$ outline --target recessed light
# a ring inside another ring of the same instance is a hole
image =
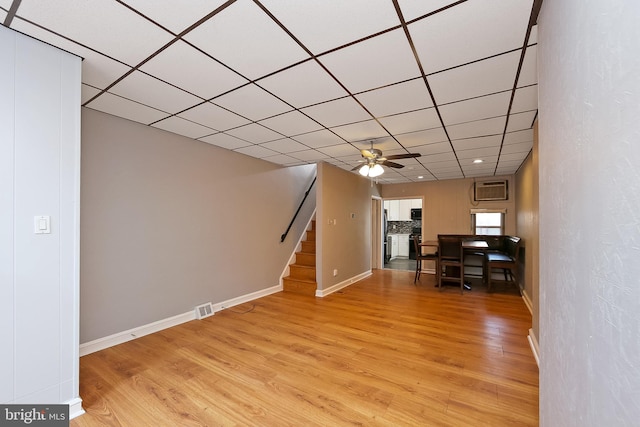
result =
[[[476,159],[472,161],[474,162],[472,163],[477,164],[481,163],[484,161],[481,159]]]
[[[416,178],[421,179],[425,178],[423,177],[425,176],[419,176]]]

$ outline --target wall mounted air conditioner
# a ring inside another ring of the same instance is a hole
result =
[[[506,180],[497,181],[475,182],[474,185],[474,201],[487,201],[508,200],[508,181]]]

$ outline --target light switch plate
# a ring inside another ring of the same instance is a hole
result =
[[[50,216],[45,216],[42,215],[38,216],[34,216],[34,234],[51,234],[50,221]]]

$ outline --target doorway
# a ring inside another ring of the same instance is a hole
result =
[[[383,238],[384,268],[389,269],[415,271],[416,267],[415,250],[413,240],[414,235],[420,240],[422,233],[422,198],[403,198],[401,199],[385,199],[383,202]]]

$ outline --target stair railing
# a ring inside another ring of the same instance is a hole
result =
[[[293,217],[286,230],[281,236],[281,244],[285,240],[292,226],[300,211],[312,188],[316,181],[317,177],[316,175],[304,196]]]

